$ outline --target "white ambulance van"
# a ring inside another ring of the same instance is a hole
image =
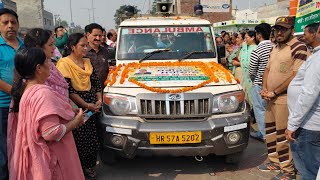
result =
[[[147,156],[156,155],[193,156],[198,160],[202,160],[204,156],[211,154],[226,156],[226,162],[235,163],[239,161],[241,154],[246,148],[248,144],[250,111],[245,99],[243,90],[231,73],[218,63],[218,59],[224,56],[224,48],[216,49],[213,27],[209,21],[197,17],[185,16],[162,16],[160,17],[133,17],[122,22],[119,27],[116,51],[116,68],[110,71],[103,94],[103,102],[102,117],[98,123],[99,135],[102,146],[100,156],[103,163],[115,163],[118,157],[133,158],[137,155]]]

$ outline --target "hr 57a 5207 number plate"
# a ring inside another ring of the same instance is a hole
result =
[[[201,140],[202,136],[201,131],[198,131],[194,132],[163,132],[155,133],[151,132],[150,135],[150,144],[178,144],[197,143],[201,143]]]

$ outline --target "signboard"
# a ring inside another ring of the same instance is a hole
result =
[[[223,12],[227,13],[230,12],[231,4],[230,5],[230,0],[200,0],[201,4],[203,7],[203,12]]]
[[[297,33],[301,33],[303,32],[306,25],[316,22],[320,22],[320,0],[300,0],[298,6],[295,23],[295,32]]]
[[[232,24],[237,24],[241,25],[250,24],[260,24],[260,21],[256,19],[241,19],[243,20],[238,20],[234,21],[233,19]]]
[[[185,66],[177,67],[173,67],[171,68],[158,66],[156,67],[142,67],[133,71],[129,73],[129,79],[133,78],[139,81],[200,81],[207,80],[210,78],[206,75],[205,75],[199,67]]]

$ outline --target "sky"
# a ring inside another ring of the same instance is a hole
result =
[[[62,20],[65,20],[70,23],[71,21],[71,12],[72,12],[73,21],[76,25],[80,25],[83,29],[85,25],[93,22],[92,2],[93,2],[94,14],[95,22],[103,26],[104,28],[109,29],[114,28],[114,20],[113,20],[115,12],[121,5],[134,5],[138,7],[144,13],[149,10],[149,0],[44,0],[44,8],[55,15],[59,15]],[[248,8],[250,2],[250,7],[253,8],[261,6],[265,4],[271,4],[276,2],[276,0],[233,0],[233,8],[244,9]],[[70,9],[70,1],[71,3],[72,11]],[[90,15],[90,22],[89,19],[89,13]]]

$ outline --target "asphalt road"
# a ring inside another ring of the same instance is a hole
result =
[[[265,144],[250,138],[249,145],[243,155],[241,162],[237,165],[226,164],[223,157],[213,156],[204,157],[203,162],[198,162],[192,157],[137,157],[134,159],[123,159],[116,164],[111,166],[107,166],[99,162],[96,168],[97,172],[98,180],[151,180],[155,179],[160,180],[208,180],[266,180],[271,178],[277,173],[272,173],[260,172],[257,168],[257,166],[263,163],[267,159],[266,148]]]

